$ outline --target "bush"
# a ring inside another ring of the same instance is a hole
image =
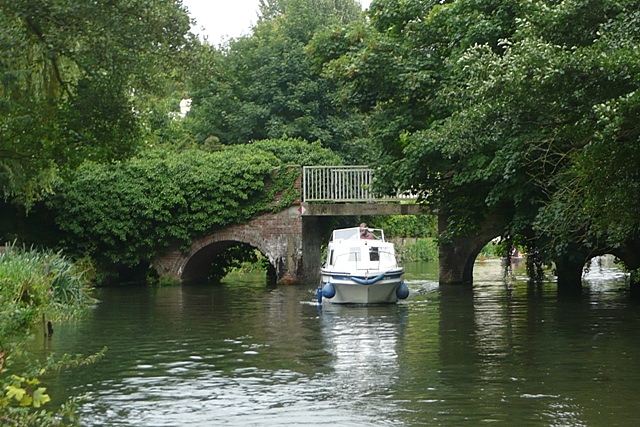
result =
[[[410,239],[404,240],[403,244],[397,244],[398,254],[397,253],[399,262],[423,262],[436,260],[438,257],[438,246],[436,240],[433,238],[419,238],[415,239]]]
[[[228,224],[243,222],[257,214],[281,207],[273,202],[276,194],[284,194],[281,203],[289,204],[294,197],[286,192],[293,187],[295,176],[288,172],[274,173],[281,164],[272,154],[260,151],[248,155],[236,156],[224,151],[212,153],[192,150],[179,153],[155,152],[115,165],[83,164],[72,183],[61,185],[48,204],[55,211],[58,225],[65,234],[63,245],[68,251],[77,256],[104,257],[98,260],[102,266],[117,265],[136,266],[142,261],[151,259],[157,251],[175,242],[188,243],[193,236]]]
[[[369,222],[369,226],[384,229],[386,237],[422,238],[429,237],[433,237],[437,235],[437,217],[433,215],[395,215],[393,216],[379,216],[374,218]]]
[[[329,149],[323,148],[320,142],[309,143],[301,139],[287,138],[275,139],[261,140],[245,147],[253,150],[258,149],[272,153],[286,165],[313,166],[327,165],[327,166],[343,164],[341,158]]]
[[[206,152],[194,149],[177,153],[165,150],[152,151],[125,162],[108,165],[85,162],[70,183],[61,183],[47,205],[55,214],[57,223],[65,237],[61,245],[74,256],[90,256],[107,271],[122,266],[132,267],[151,259],[160,251],[178,242],[187,246],[194,237],[234,223],[242,223],[257,215],[289,206],[299,195],[294,186],[300,170],[286,167],[292,164],[332,162],[337,158],[318,144],[309,144],[301,140],[286,139],[262,141],[252,144],[226,147],[217,152]]]

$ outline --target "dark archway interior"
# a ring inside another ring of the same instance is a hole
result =
[[[235,241],[221,241],[213,243],[202,248],[191,257],[184,269],[182,273],[183,282],[188,283],[203,283],[209,281],[212,275],[212,266],[222,256],[229,257],[228,249],[240,247],[244,249],[256,249],[251,246],[243,242]],[[213,274],[223,278],[226,273],[220,271],[215,271]],[[242,261],[245,259],[236,259]],[[272,266],[270,270],[274,270]],[[213,267],[218,269],[218,266]]]

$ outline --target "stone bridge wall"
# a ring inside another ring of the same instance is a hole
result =
[[[301,281],[303,272],[302,263],[302,217],[297,206],[292,206],[287,209],[276,213],[270,213],[262,215],[244,224],[231,225],[216,231],[211,234],[194,240],[188,250],[184,251],[177,247],[171,248],[153,260],[152,265],[158,272],[162,278],[168,279],[178,282],[202,280],[206,278],[209,266],[214,257],[229,247],[239,242],[253,246],[262,252],[269,260],[274,269],[278,280]]]

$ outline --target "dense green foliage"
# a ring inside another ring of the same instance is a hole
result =
[[[472,232],[489,211],[501,210],[511,218],[504,230],[504,236],[526,235],[552,259],[580,248],[595,253],[621,248],[640,239],[638,154],[640,147],[639,51],[640,5],[636,0],[574,2],[538,1],[534,2],[461,0],[441,2],[373,0],[370,10],[370,24],[345,25],[315,36],[310,48],[326,75],[338,83],[344,100],[355,104],[370,117],[371,134],[384,152],[378,183],[383,190],[407,189],[419,192],[424,199],[449,217],[449,233],[464,234]]]
[[[396,216],[383,216],[372,218],[367,222],[370,227],[381,228],[385,230],[385,236],[396,238],[412,237],[416,238],[433,237],[437,236],[437,217],[432,215],[398,215]]]
[[[64,236],[63,246],[72,254],[97,258],[101,265],[119,265],[134,266],[144,261],[148,261],[160,250],[174,243],[188,244],[193,237],[232,223],[241,223],[261,213],[280,210],[299,196],[293,185],[300,173],[299,167],[286,167],[308,161],[318,164],[333,164],[339,160],[335,155],[319,146],[299,140],[271,140],[249,145],[230,146],[211,153],[193,149],[177,153],[163,150],[149,151],[129,160],[110,165],[87,162],[80,167],[70,182],[60,184],[48,203]]]
[[[423,262],[434,261],[438,259],[438,245],[435,238],[410,238],[412,239],[395,240],[398,261],[402,263],[413,262]]]
[[[92,301],[89,294],[87,271],[82,270],[60,253],[44,252],[7,245],[5,249],[0,255],[0,308],[0,350],[10,347],[7,337],[20,337],[17,331],[27,332],[29,327],[44,315],[57,319],[73,317],[75,311],[83,309]]]
[[[141,110],[147,96],[161,86],[157,83],[166,77],[166,70],[177,65],[188,43],[189,18],[180,5],[173,0],[116,0],[108,3],[79,0],[57,0],[47,1],[14,0],[0,2],[0,127],[0,188],[4,197],[15,196],[25,202],[38,198],[42,191],[50,190],[52,180],[57,169],[75,166],[87,159],[98,161],[126,158],[141,146],[142,117],[135,112]]]
[[[4,374],[0,381],[0,425],[40,426],[58,426],[74,424],[75,417],[72,403],[63,405],[54,412],[44,408],[50,399],[39,378],[48,370],[59,369],[63,367],[95,360],[95,356],[86,361],[66,357],[57,362],[50,360],[43,366],[20,375],[11,374],[11,361],[15,353],[19,353],[26,337],[35,331],[47,334],[52,333],[45,325],[45,320],[56,322],[60,320],[74,318],[92,303],[87,271],[72,263],[59,253],[44,252],[7,245],[0,255],[0,374]]]
[[[210,265],[207,280],[211,283],[218,283],[230,273],[246,273],[256,271],[267,273],[267,282],[275,281],[276,279],[274,270],[269,261],[260,251],[246,244],[238,244],[228,248],[220,254],[216,256]]]
[[[245,153],[249,154],[256,151],[263,151],[274,154],[283,165],[309,166],[332,165],[341,165],[341,160],[339,155],[330,150],[325,148],[318,142],[310,143],[302,139],[288,138],[276,139],[260,140],[248,145],[237,146],[232,148],[228,148],[227,151],[235,153]]]
[[[489,212],[501,211],[507,219],[502,234],[509,241],[524,235],[527,247],[538,247],[548,260],[573,252],[629,251],[640,242],[639,114],[639,80],[640,5],[637,0],[540,1],[410,0],[373,0],[366,19],[355,0],[262,0],[259,19],[250,34],[217,46],[200,43],[188,34],[189,20],[179,1],[119,0],[106,4],[64,0],[41,3],[19,0],[0,3],[0,130],[0,182],[4,196],[25,203],[55,189],[48,203],[74,254],[101,254],[105,262],[132,265],[149,258],[157,249],[213,227],[245,219],[269,207],[268,198],[287,188],[284,165],[324,163],[325,156],[303,140],[329,147],[346,162],[377,165],[377,187],[381,192],[414,191],[448,220],[448,234],[472,233]],[[177,117],[181,97],[192,97],[192,111],[185,117]],[[285,137],[300,138],[297,144],[281,144]],[[211,180],[221,183],[213,192],[204,182]],[[239,144],[235,155],[225,150]]]

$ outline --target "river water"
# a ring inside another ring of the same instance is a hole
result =
[[[52,339],[43,344],[45,352],[87,354],[109,347],[102,361],[49,378],[46,385],[57,403],[73,395],[82,396],[80,407],[84,426],[405,426],[640,426],[640,305],[630,301],[624,275],[606,259],[602,265],[594,264],[587,275],[582,296],[557,296],[555,283],[532,287],[525,282],[523,268],[515,268],[512,276],[504,281],[500,262],[476,262],[474,288],[437,287],[437,266],[429,264],[407,265],[406,279],[412,295],[397,305],[369,307],[316,306],[314,286],[267,287],[261,275],[227,278],[222,285],[150,288],[129,286],[98,289],[99,305],[85,318],[73,324],[58,325]]]

